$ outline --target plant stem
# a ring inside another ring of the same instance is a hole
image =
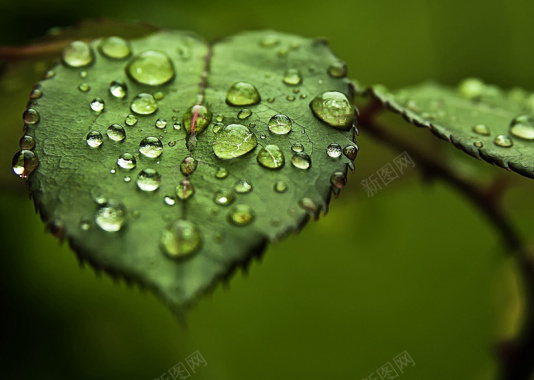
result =
[[[392,133],[392,128],[379,121],[378,117],[385,108],[377,101],[372,101],[367,107],[361,110],[359,124],[363,132],[399,151],[408,151],[410,155],[422,169],[425,175],[439,178],[453,186],[478,207],[500,233],[506,246],[514,256],[525,287],[526,307],[524,325],[520,336],[507,349],[500,352],[501,366],[500,378],[504,380],[528,380],[530,375],[534,372],[534,265],[531,254],[522,239],[517,233],[501,208],[498,197],[493,196],[491,189],[469,180],[458,174],[447,164],[413,144],[409,143]]]

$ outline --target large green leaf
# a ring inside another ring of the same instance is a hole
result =
[[[104,40],[93,41],[89,47],[78,43],[67,49],[63,59],[39,86],[42,95],[29,105],[34,110],[26,113],[27,134],[35,139],[35,149],[15,156],[18,172],[29,178],[31,192],[37,208],[54,233],[67,239],[79,256],[96,267],[151,287],[173,307],[186,305],[261,251],[265,244],[300,228],[310,216],[317,217],[322,209],[326,212],[331,192],[337,193],[344,184],[347,168],[352,168],[357,149],[354,143],[355,121],[351,100],[353,89],[346,77],[344,66],[330,52],[323,42],[275,32],[254,32],[240,34],[211,46],[189,33],[164,31],[130,42],[132,55],[112,58],[102,53]],[[125,153],[133,154],[137,163],[134,169],[122,168],[129,163],[118,158]],[[148,136],[156,143],[155,148],[139,149]],[[124,98],[120,87],[109,88],[113,81],[123,82],[127,89]],[[287,134],[284,120],[291,120],[292,128]],[[162,155],[153,158],[158,152],[159,141]]]
[[[455,89],[433,83],[427,83],[394,92],[390,92],[380,85],[369,90],[371,94],[394,111],[403,115],[407,121],[418,126],[429,128],[435,135],[454,144],[459,149],[477,158],[534,179],[534,95],[520,89],[505,91],[475,79],[467,79]]]

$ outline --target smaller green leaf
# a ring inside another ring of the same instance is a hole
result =
[[[534,95],[518,88],[506,91],[495,86],[486,84],[477,79],[466,79],[456,89],[433,83],[425,83],[391,93],[382,86],[376,86],[366,91],[390,109],[402,115],[411,124],[428,128],[437,136],[452,143],[458,148],[472,156],[534,179]]]

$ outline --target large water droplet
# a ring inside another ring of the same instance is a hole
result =
[[[73,41],[64,49],[62,57],[64,63],[68,66],[76,68],[86,66],[92,63],[94,59],[94,54],[90,46],[86,43],[82,41]]]
[[[262,166],[269,169],[279,169],[283,167],[285,160],[283,153],[280,148],[276,145],[267,145],[261,149],[258,153],[257,158],[258,163]]]
[[[490,131],[488,127],[484,124],[477,124],[472,127],[473,132],[474,132],[480,135],[488,136],[490,135]]]
[[[127,86],[124,82],[118,81],[112,81],[109,87],[109,91],[111,95],[117,98],[121,99],[125,97],[127,93]]]
[[[180,165],[180,169],[181,173],[185,175],[189,175],[193,173],[196,169],[198,165],[198,161],[194,158],[189,156],[189,157],[184,158]]]
[[[338,158],[340,157],[342,153],[342,149],[340,145],[339,144],[331,143],[327,148],[327,155],[332,158]]]
[[[149,50],[141,53],[132,58],[126,68],[126,71],[131,78],[141,84],[154,86],[166,84],[173,79],[175,75],[175,70],[172,62],[166,54],[162,52]]]
[[[153,169],[147,168],[138,173],[137,184],[138,188],[144,191],[151,192],[156,190],[159,188],[161,180],[161,175],[157,171]]]
[[[117,165],[122,168],[125,169],[130,170],[135,168],[136,166],[136,160],[134,156],[132,154],[128,153],[124,153],[119,156],[119,157],[117,161]]]
[[[297,153],[292,157],[291,162],[294,167],[305,170],[309,169],[311,166],[311,159],[309,155],[305,153],[301,152]]]
[[[534,140],[534,117],[527,115],[520,115],[513,119],[510,125],[510,133],[515,136],[527,140]]]
[[[284,72],[283,79],[282,79],[285,84],[291,85],[296,86],[294,85],[299,85],[302,81],[302,77],[299,70],[297,69],[289,69]]]
[[[182,200],[185,200],[191,197],[194,193],[194,189],[190,182],[187,180],[182,180],[176,188],[176,193],[178,198]]]
[[[160,243],[161,248],[166,255],[174,259],[184,259],[199,250],[202,240],[200,231],[196,225],[189,221],[185,220],[177,220],[167,226],[162,232]]]
[[[154,113],[158,109],[158,105],[153,95],[146,93],[141,93],[136,96],[132,100],[130,105],[130,109],[134,112],[141,115],[149,115]]]
[[[238,226],[244,226],[250,224],[254,220],[255,216],[252,210],[248,205],[240,204],[240,205],[233,206],[228,215],[228,218],[231,223]]]
[[[101,133],[97,131],[91,131],[87,134],[86,139],[86,141],[89,146],[93,148],[97,148],[101,145],[103,141],[103,137]]]
[[[109,138],[114,141],[119,142],[123,141],[126,137],[126,134],[124,128],[118,124],[113,124],[107,129],[106,133],[108,137]]]
[[[511,147],[513,144],[513,140],[512,142],[511,138],[505,135],[498,135],[494,140],[494,144],[501,147]]]
[[[19,145],[22,150],[30,150],[34,148],[35,146],[35,141],[32,136],[26,135],[24,135],[19,141]]]
[[[235,106],[245,106],[257,104],[262,100],[259,93],[255,86],[247,82],[236,82],[230,86],[227,92],[226,99],[227,104]]]
[[[328,67],[327,71],[329,75],[333,78],[341,78],[346,77],[347,73],[347,67],[345,63],[340,61],[333,63]]]
[[[40,119],[40,115],[39,114],[35,109],[29,108],[23,114],[23,119],[24,123],[28,125],[32,125],[38,123]]]
[[[213,150],[216,156],[221,159],[229,159],[239,157],[253,150],[257,145],[257,138],[246,126],[238,124],[230,124],[216,135],[215,141],[213,145]]]
[[[358,149],[356,146],[352,145],[349,145],[344,147],[343,150],[343,154],[352,161],[353,161],[356,159],[358,151]]]
[[[283,135],[289,133],[292,129],[292,123],[291,119],[287,116],[282,114],[276,114],[270,119],[268,124],[269,130],[273,133]]]
[[[102,54],[107,57],[113,59],[123,59],[127,57],[131,54],[131,50],[129,42],[120,37],[112,36],[106,38],[102,40],[99,47]]]
[[[226,205],[230,205],[235,199],[235,198],[231,191],[230,191],[226,189],[221,189],[217,191],[216,191],[214,195],[213,199],[216,204],[226,206]]]
[[[15,154],[12,161],[12,167],[15,174],[24,179],[28,177],[37,167],[39,163],[37,156],[33,152],[29,150],[23,150]]]
[[[314,98],[310,104],[312,110],[316,117],[334,128],[342,130],[348,130],[352,127],[355,117],[354,108],[345,94],[335,91],[326,92]]]
[[[162,154],[163,146],[161,142],[158,138],[154,137],[146,137],[140,142],[139,152],[145,156],[151,158],[157,158]]]
[[[186,110],[183,116],[183,121],[184,127],[190,134],[194,124],[194,131],[196,135],[197,135],[204,131],[211,121],[212,113],[206,106],[202,105],[194,105]]]
[[[90,104],[90,108],[94,111],[99,113],[103,111],[105,107],[105,105],[104,100],[103,100],[99,98],[96,98],[92,100]]]
[[[95,221],[98,226],[103,230],[109,232],[117,232],[125,225],[126,221],[126,215],[127,213],[126,208],[121,202],[111,199],[106,202],[100,205],[96,213],[95,217]]]
[[[249,181],[244,179],[240,179],[235,183],[234,188],[235,191],[242,194],[251,192],[253,188],[252,183]]]

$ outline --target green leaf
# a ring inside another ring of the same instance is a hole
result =
[[[520,89],[505,91],[476,79],[466,79],[455,89],[432,83],[427,83],[394,92],[390,92],[380,85],[368,90],[374,97],[394,111],[403,115],[408,122],[418,126],[429,128],[435,135],[450,142],[463,151],[475,157],[534,179],[534,95]]]
[[[34,151],[15,155],[16,170],[23,176],[29,176],[30,188],[37,208],[54,233],[67,239],[79,256],[95,267],[151,287],[174,308],[190,304],[197,296],[213,287],[219,279],[228,277],[237,266],[247,264],[266,244],[302,227],[310,216],[317,218],[321,210],[326,212],[331,192],[337,194],[346,181],[347,166],[352,168],[357,149],[354,143],[355,113],[351,100],[353,88],[343,73],[327,74],[329,66],[340,64],[323,42],[275,32],[254,32],[239,34],[211,46],[189,33],[164,31],[130,42],[132,54],[123,58],[126,46],[115,39],[112,45],[119,52],[113,59],[106,55],[102,40],[93,41],[90,46],[77,43],[67,48],[63,60],[39,86],[42,96],[34,100],[25,116],[27,134],[35,139]]]

